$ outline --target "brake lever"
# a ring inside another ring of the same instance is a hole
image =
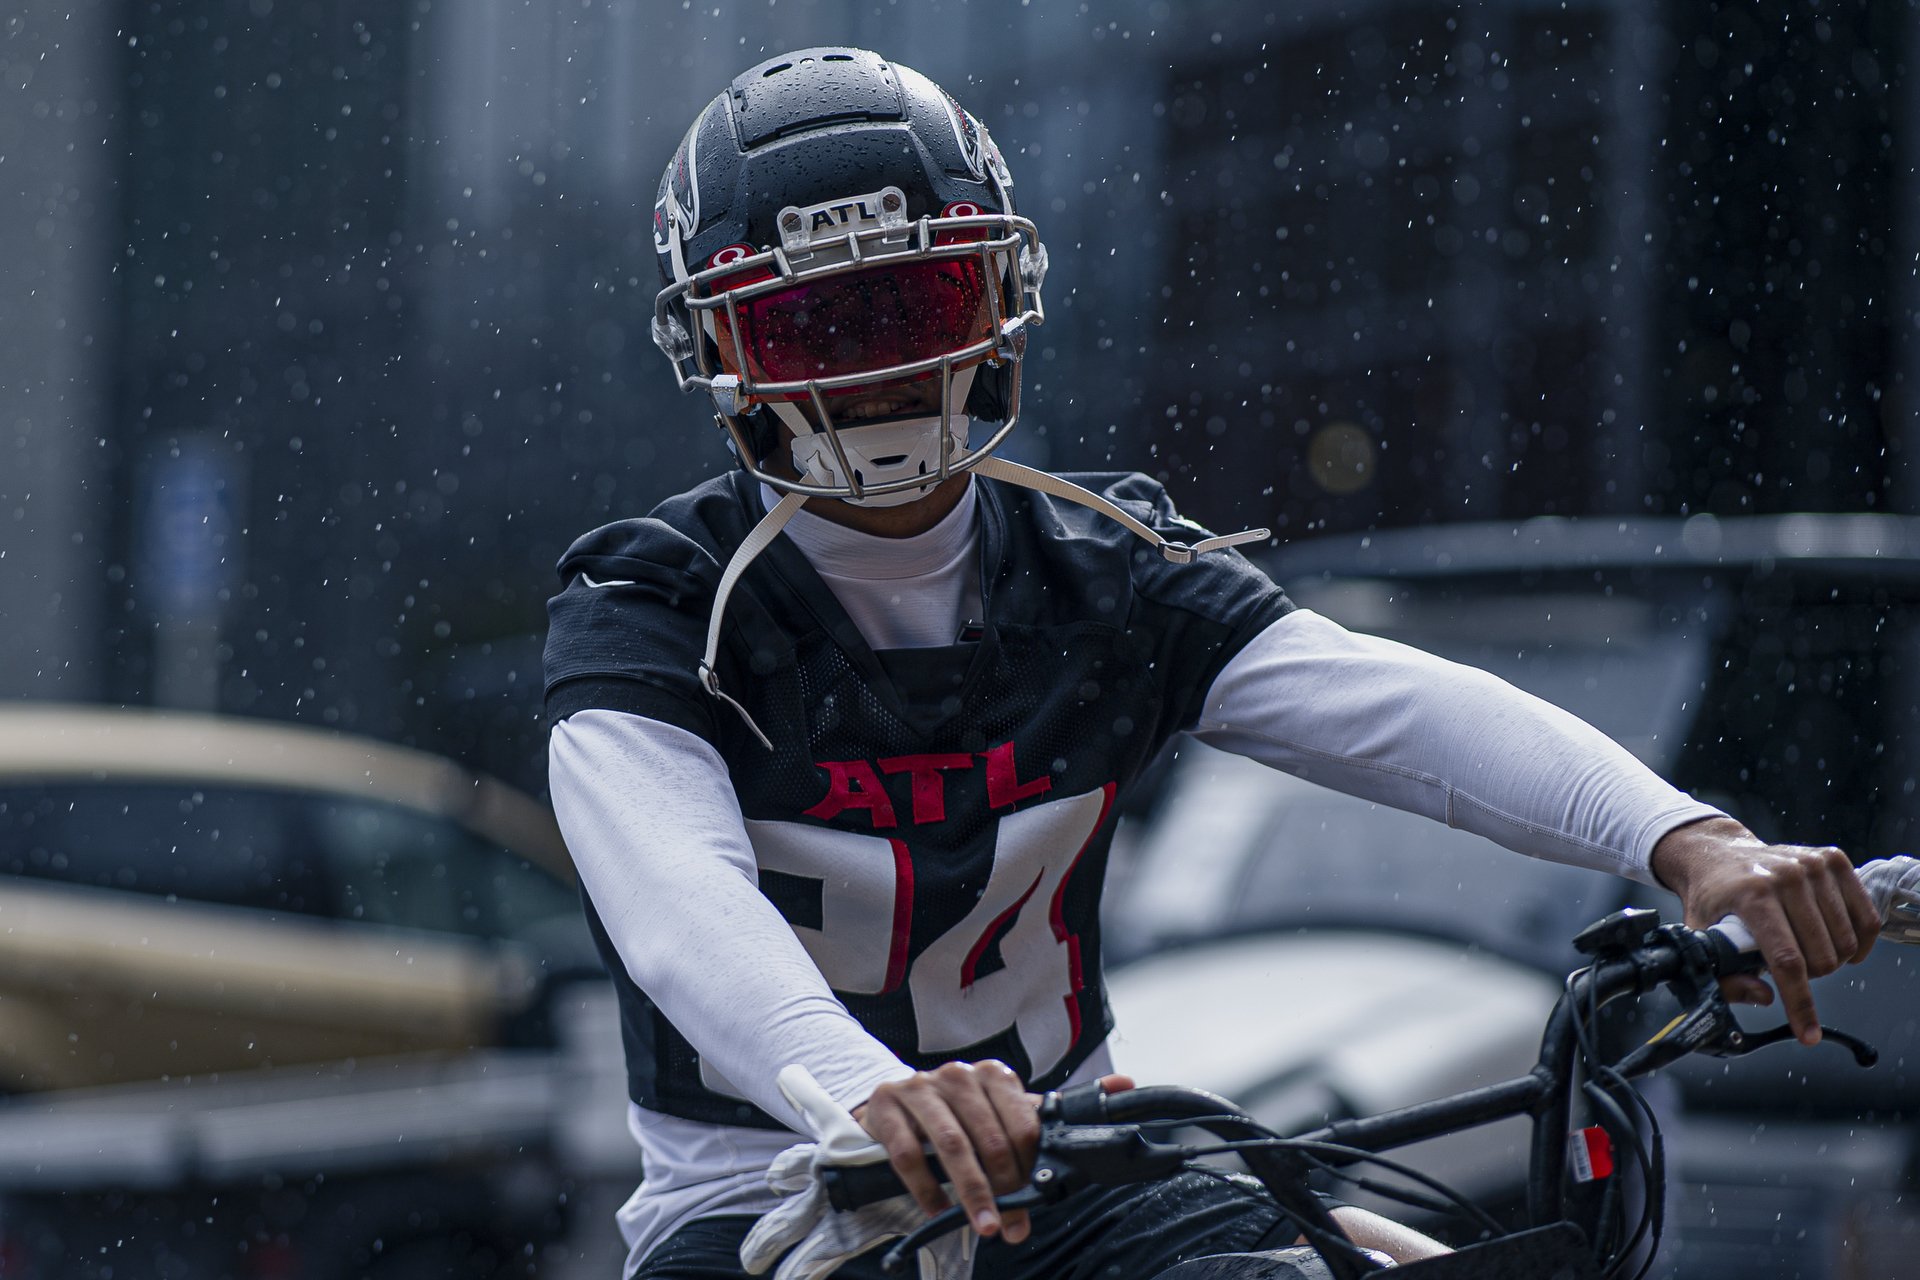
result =
[[[1728,1033],[1717,1041],[1697,1050],[1712,1056],[1730,1058],[1743,1056],[1774,1044],[1794,1038],[1794,1033],[1790,1025],[1784,1023],[1762,1032],[1748,1032],[1735,1021]],[[1859,1067],[1870,1068],[1877,1063],[1879,1056],[1877,1048],[1863,1039],[1845,1031],[1821,1024],[1820,1029],[1824,1041],[1829,1039],[1847,1047]]]
[[[1665,1065],[1690,1052],[1726,1059],[1746,1056],[1763,1048],[1794,1038],[1792,1027],[1785,1023],[1756,1033],[1743,1027],[1723,995],[1715,988],[1703,994],[1695,1004],[1619,1065],[1630,1073],[1649,1066]],[[1822,1040],[1831,1039],[1847,1048],[1861,1068],[1873,1067],[1880,1058],[1876,1046],[1850,1033],[1821,1024]]]
[[[1649,1041],[1622,1059],[1616,1066],[1630,1075],[1663,1067],[1692,1052],[1720,1058],[1741,1057],[1793,1037],[1791,1027],[1785,1024],[1758,1033],[1743,1028],[1720,987],[1719,974],[1759,970],[1758,954],[1737,951],[1733,942],[1720,932],[1699,933],[1670,928],[1666,931],[1688,961],[1683,971],[1668,982],[1684,1010]],[[1822,1035],[1846,1047],[1861,1068],[1874,1066],[1879,1056],[1875,1046],[1850,1033],[1822,1025]]]
[[[1646,1042],[1617,1061],[1615,1068],[1630,1076],[1663,1068],[1694,1052],[1723,1057],[1751,1051],[1742,1047],[1747,1038],[1720,987],[1716,969],[1726,967],[1730,956],[1717,954],[1712,936],[1673,926],[1657,929],[1680,954],[1685,965],[1665,982],[1682,1010]],[[1581,939],[1611,925],[1616,933],[1629,924],[1638,925],[1639,938],[1621,939],[1626,945],[1584,948],[1600,958],[1633,959],[1630,949],[1654,934],[1657,917],[1652,913],[1627,911],[1588,927]],[[1651,917],[1650,922],[1631,917]]]
[[[905,1271],[913,1254],[937,1238],[953,1230],[966,1228],[968,1224],[965,1210],[960,1205],[952,1205],[891,1245],[881,1259],[882,1271],[889,1275],[897,1275]],[[1059,1200],[1066,1193],[1052,1191],[1049,1184],[1065,1180],[1052,1178],[1039,1179],[1040,1170],[1036,1168],[1035,1176],[1041,1185],[1032,1185],[995,1197],[994,1204],[1002,1211],[1030,1209]]]

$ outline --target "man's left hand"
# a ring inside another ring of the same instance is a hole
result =
[[[1767,844],[1732,818],[1710,818],[1673,829],[1655,845],[1650,866],[1658,880],[1681,897],[1688,925],[1705,929],[1729,914],[1740,916],[1754,936],[1781,995],[1790,1026],[1802,1044],[1817,1044],[1821,1036],[1810,981],[1866,957],[1880,928],[1878,914],[1841,849]],[[1729,998],[1760,1004],[1771,1003],[1772,993],[1758,977],[1727,979],[1722,985]]]

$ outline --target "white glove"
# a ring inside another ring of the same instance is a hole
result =
[[[1871,861],[1860,866],[1856,873],[1878,909],[1884,922],[1881,937],[1891,941],[1908,944],[1920,944],[1920,860],[1903,856]]]
[[[767,1175],[768,1185],[786,1200],[759,1220],[740,1246],[740,1259],[748,1274],[762,1274],[786,1252],[773,1280],[821,1280],[848,1260],[884,1242],[910,1233],[927,1220],[913,1196],[905,1194],[846,1213],[832,1209],[819,1173],[823,1169],[885,1162],[888,1154],[800,1065],[789,1065],[776,1078],[782,1093],[799,1111],[818,1141],[791,1147],[776,1157]],[[970,1280],[976,1235],[963,1225],[923,1247],[918,1257],[921,1280]]]

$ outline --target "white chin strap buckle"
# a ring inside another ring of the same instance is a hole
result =
[[[844,476],[829,438],[823,431],[794,436],[791,447],[792,462],[805,483],[851,490],[856,480],[862,489],[922,476],[927,477],[927,485],[845,500],[859,506],[886,507],[919,500],[937,480],[941,462],[940,415],[935,415],[867,425],[836,428],[838,441],[854,476]],[[970,419],[957,413],[951,417],[949,462],[961,456],[966,447]]]

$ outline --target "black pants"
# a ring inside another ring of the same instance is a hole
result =
[[[1031,1214],[1032,1231],[1026,1240],[1014,1246],[997,1239],[981,1241],[974,1270],[975,1280],[1149,1280],[1167,1267],[1195,1256],[1291,1245],[1300,1233],[1257,1181],[1247,1176],[1192,1168],[1175,1178],[1141,1185],[1091,1188]],[[636,1280],[743,1280],[737,1249],[756,1220],[753,1216],[727,1215],[696,1220],[673,1234],[649,1254]],[[881,1246],[847,1262],[836,1274],[846,1280],[881,1280]]]

